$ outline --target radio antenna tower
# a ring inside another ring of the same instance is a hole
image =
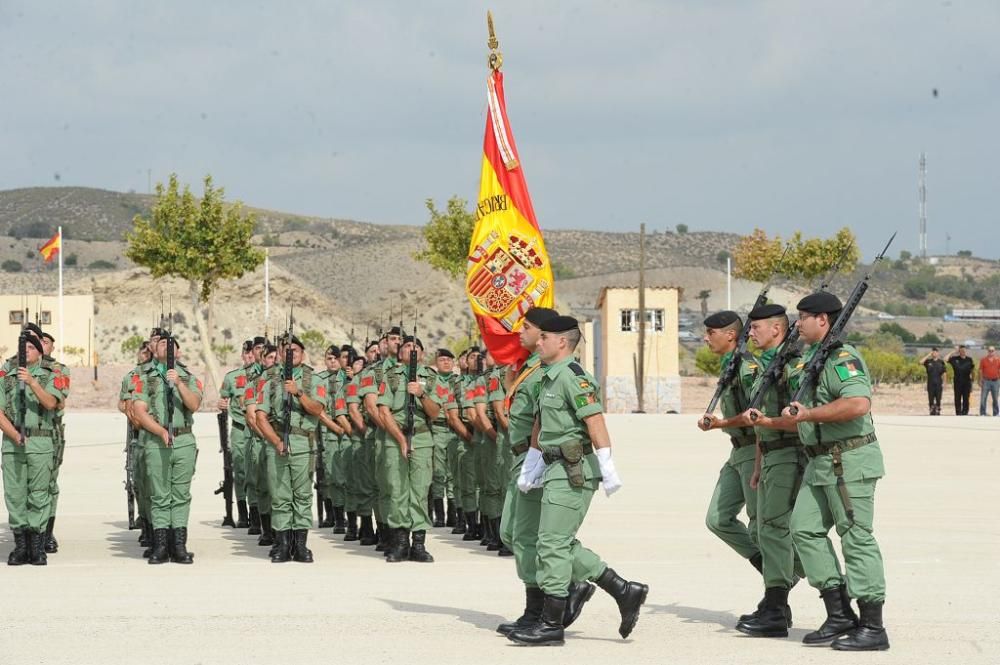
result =
[[[921,153],[919,163],[918,195],[919,197],[919,246],[920,254],[923,259],[927,259],[927,228],[926,205],[926,157],[925,153]]]

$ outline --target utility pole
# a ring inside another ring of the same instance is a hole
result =
[[[635,372],[637,403],[637,413],[644,413],[644,385],[645,371],[644,362],[645,356],[646,324],[645,287],[645,223],[640,223],[640,253],[638,299],[638,351],[635,363]]]
[[[926,205],[926,154],[921,152],[919,162],[918,188],[919,204],[919,247],[921,258],[927,259],[927,228]]]

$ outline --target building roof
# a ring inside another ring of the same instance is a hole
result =
[[[601,287],[597,301],[596,306],[599,310],[601,308],[607,291],[611,290],[638,291],[638,284],[623,284],[621,285],[608,285]],[[683,288],[675,285],[646,285],[645,290],[676,290],[678,293],[678,302],[683,298]]]

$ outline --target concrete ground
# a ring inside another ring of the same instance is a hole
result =
[[[614,416],[609,419],[624,488],[611,499],[598,495],[579,537],[624,576],[649,583],[651,591],[638,625],[628,641],[618,639],[616,606],[599,590],[559,650],[517,648],[493,631],[498,622],[518,615],[524,598],[510,559],[501,559],[440,529],[427,539],[435,564],[385,564],[380,554],[326,533],[309,536],[317,563],[273,565],[251,537],[220,526],[222,499],[212,494],[222,475],[213,415],[200,414],[195,425],[201,448],[195,482],[190,544],[196,564],[148,566],[125,523],[122,439],[124,420],[119,414],[70,413],[57,534],[62,547],[45,568],[0,566],[0,663],[320,663],[525,663],[532,661],[587,663],[814,663],[837,662],[921,663],[1000,663],[1000,545],[999,420],[980,418],[877,417],[888,473],[878,490],[876,526],[887,567],[888,595],[885,616],[893,648],[887,653],[851,655],[800,645],[801,636],[821,623],[823,612],[817,593],[802,582],[790,594],[796,622],[788,639],[750,639],[732,630],[738,614],[752,609],[762,593],[759,576],[703,527],[704,510],[729,444],[721,434],[696,431],[695,416]],[[6,554],[13,540],[6,527],[0,533],[0,552]]]

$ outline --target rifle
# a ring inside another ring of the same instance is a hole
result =
[[[868,273],[858,282],[849,296],[836,320],[832,324],[828,332],[820,344],[818,349],[803,370],[799,387],[791,401],[795,402],[801,402],[810,391],[814,390],[817,381],[831,352],[840,345],[839,338],[868,288],[873,273],[878,264],[884,257],[896,234],[894,233],[880,254],[876,256]],[[791,405],[790,410],[791,415],[797,415],[798,409]]]
[[[767,391],[779,382],[785,366],[801,349],[797,346],[800,330],[797,325],[789,328],[782,342],[782,349],[771,361],[765,370],[757,389],[750,399],[748,409],[753,410],[759,410]],[[830,281],[839,270],[850,251],[849,247],[841,255],[837,261],[825,275],[816,291],[825,291],[828,287]],[[757,413],[750,413],[751,421],[757,422]]]
[[[136,528],[135,512],[136,504],[136,498],[134,478],[133,442],[137,432],[131,421],[127,420],[127,430],[125,454],[126,454],[125,469],[126,473],[125,486],[127,503],[128,529],[132,530]]]
[[[293,369],[292,365],[293,361],[291,343],[293,328],[293,315],[290,311],[287,331],[286,332],[285,353],[283,371],[283,381],[285,382],[293,380]],[[292,404],[292,396],[286,391],[284,395],[283,410],[283,423],[282,440],[284,448],[284,454],[290,454],[290,436]]]
[[[174,398],[174,388],[172,383],[168,379],[165,383],[166,413],[166,426],[168,434],[168,445],[172,445],[174,439],[173,426]],[[168,371],[175,368],[175,355],[174,344],[172,336],[169,332],[165,332],[167,346],[166,351],[166,366]]]
[[[26,445],[26,429],[25,425],[27,404],[26,383],[24,380],[18,379],[17,398],[18,402],[17,407],[18,420],[17,427],[21,446]],[[24,329],[18,337],[17,360],[19,370],[27,367],[27,338]]]
[[[415,423],[416,405],[416,397],[407,391],[405,422],[406,450],[406,455],[409,459],[412,451],[412,442]],[[415,322],[413,333],[414,334],[408,361],[407,376],[408,383],[417,381],[417,362],[416,339],[417,326]]]
[[[220,451],[223,456],[223,479],[220,483],[218,488],[214,491],[214,495],[223,494],[225,505],[225,514],[222,523],[222,527],[229,526],[235,528],[235,522],[233,518],[234,487],[232,453],[229,443],[228,430],[228,412],[220,411],[217,416],[220,434]]]
[[[748,315],[736,340],[736,347],[729,361],[720,376],[713,396],[705,413],[709,415],[713,413],[724,391],[736,378],[739,366],[749,338],[750,322]],[[767,283],[763,286],[750,311],[764,305],[767,301],[767,295],[774,277],[778,272],[790,247],[786,245],[777,265]],[[707,415],[702,421],[706,427],[711,424],[711,420]]]
[[[316,471],[315,476],[314,488],[316,492],[317,518],[318,522],[317,526],[322,526],[324,519],[324,505],[321,488],[325,485],[325,470],[323,460],[325,449],[323,434],[324,427],[322,423],[317,423]]]

